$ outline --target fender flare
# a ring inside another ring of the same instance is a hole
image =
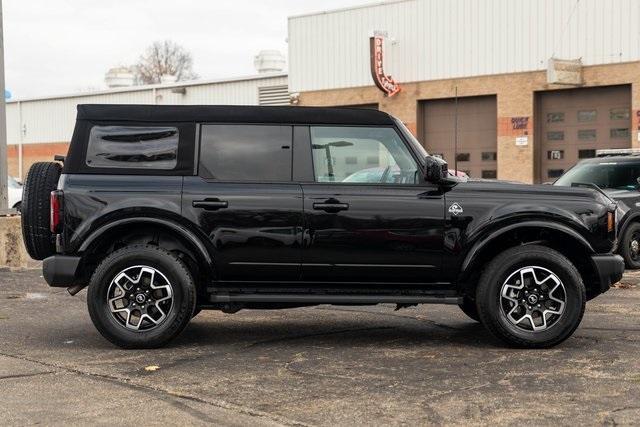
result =
[[[618,232],[618,238],[620,239],[626,231],[627,228],[631,223],[636,222],[640,219],[640,212],[631,212],[628,216],[624,217],[622,221],[620,222]]]
[[[209,273],[214,274],[214,262],[208,249],[199,237],[186,227],[174,221],[152,217],[131,217],[111,222],[100,227],[92,232],[83,242],[77,252],[84,253],[88,250],[107,232],[117,227],[139,223],[140,224],[160,225],[170,229],[176,232],[184,239],[193,245],[197,250],[198,254],[205,262]]]
[[[479,253],[489,244],[497,238],[507,233],[518,229],[527,228],[544,228],[560,232],[572,238],[580,243],[590,253],[595,253],[590,243],[581,235],[578,232],[567,226],[556,222],[540,221],[527,221],[522,223],[512,224],[490,233],[476,242],[469,251],[465,257],[460,271],[464,274],[468,267],[473,264]]]

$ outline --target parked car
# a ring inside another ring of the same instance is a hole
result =
[[[557,186],[567,186],[585,184],[595,184],[600,188],[611,198],[618,202],[618,233],[620,237],[617,252],[623,256],[627,268],[634,269],[640,269],[640,151],[627,149],[619,150],[607,149],[609,150],[597,150],[597,157],[580,161],[553,183]]]
[[[474,182],[450,175],[445,161],[429,155],[399,120],[379,110],[285,107],[80,105],[72,141],[63,167],[57,162],[36,163],[27,174],[22,231],[31,257],[43,260],[43,276],[50,286],[67,287],[72,295],[88,286],[87,304],[92,321],[103,337],[124,348],[159,347],[175,337],[201,308],[233,313],[243,309],[277,309],[324,304],[353,305],[395,303],[400,308],[426,303],[454,304],[509,345],[533,348],[553,346],[568,338],[581,322],[586,301],[604,292],[623,275],[623,258],[611,253],[616,240],[615,203],[594,189],[523,185],[485,181]],[[340,178],[379,165],[394,171],[392,183],[379,174],[361,174],[369,179],[346,183]]]
[[[23,192],[23,186],[14,178],[8,175],[8,206],[19,211],[20,211],[21,207]]]

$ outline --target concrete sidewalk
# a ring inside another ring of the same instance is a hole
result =
[[[514,424],[556,425],[635,424],[640,416],[640,274],[627,274],[621,286],[587,304],[586,318],[574,336],[555,349],[534,351],[507,349],[488,335],[480,325],[467,319],[455,306],[423,306],[395,312],[391,306],[359,307],[322,307],[276,311],[242,311],[232,316],[210,311],[201,313],[169,348],[151,351],[124,351],[110,345],[93,329],[84,302],[86,291],[72,298],[64,290],[47,288],[37,270],[16,272],[0,271],[0,419],[1,425],[80,424],[287,425]],[[144,369],[153,365],[160,367],[154,371]]]

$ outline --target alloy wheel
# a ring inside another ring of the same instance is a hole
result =
[[[152,330],[161,324],[170,312],[173,306],[174,294],[172,286],[166,276],[153,267],[139,265],[126,268],[117,274],[110,284],[107,293],[107,301],[111,314],[116,321],[127,329],[140,332]]]
[[[529,332],[538,332],[546,330],[554,326],[563,315],[567,300],[567,292],[560,278],[553,272],[545,268],[537,266],[527,266],[514,271],[503,283],[500,295],[500,306],[502,315],[511,323],[519,329]]]

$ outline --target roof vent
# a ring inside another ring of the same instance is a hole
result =
[[[254,57],[254,66],[259,73],[279,72],[283,71],[286,65],[286,60],[284,56],[280,51],[274,50],[261,50],[258,55]]]
[[[134,76],[130,69],[126,67],[116,67],[108,70],[105,76],[105,82],[108,88],[113,88],[128,87],[133,86],[134,80]]]

